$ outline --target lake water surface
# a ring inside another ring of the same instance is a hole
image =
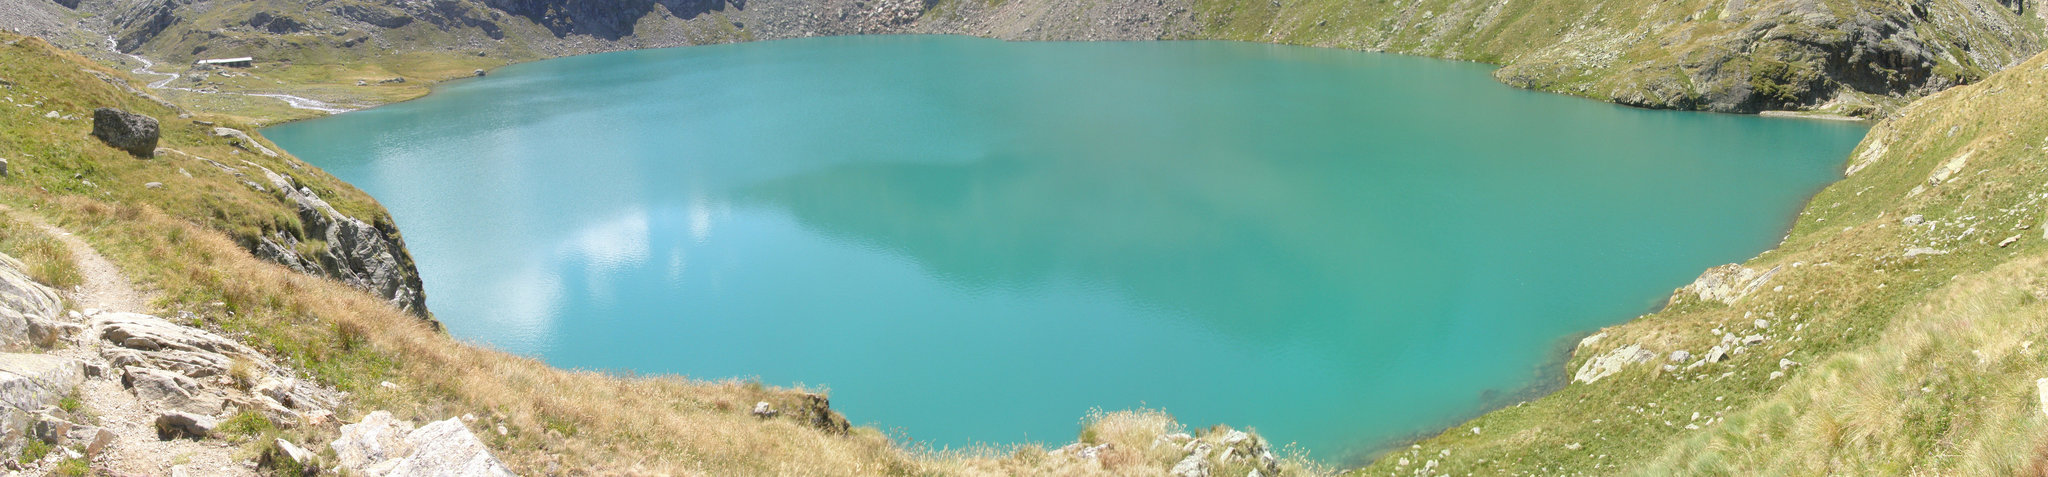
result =
[[[1244,425],[1332,460],[1467,418],[1561,372],[1555,356],[1575,336],[1647,311],[1706,267],[1751,257],[1775,244],[1804,200],[1834,178],[1864,125],[1643,110],[1501,86],[1484,65],[1359,52],[1223,42],[1015,43],[955,36],[826,38],[612,53],[528,63],[440,87],[425,99],[265,129],[280,146],[375,195],[395,216],[425,278],[430,307],[455,336],[566,366],[822,386],[847,417],[936,445],[1072,440],[1089,408],[1162,407],[1190,425]]]

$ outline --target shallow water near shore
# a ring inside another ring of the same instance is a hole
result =
[[[371,193],[392,212],[420,266],[432,310],[455,336],[565,366],[829,387],[833,405],[850,417],[935,446],[1071,441],[1090,408],[1162,407],[1190,425],[1234,424],[1335,460],[1468,417],[1549,375],[1561,340],[1643,313],[1709,266],[1742,260],[1774,245],[1803,201],[1831,180],[1866,128],[1861,124],[1643,110],[1510,88],[1493,81],[1486,65],[1347,51],[1226,42],[1020,43],[947,36],[865,36],[622,52],[527,63],[447,85],[419,100],[265,129],[278,145]]]

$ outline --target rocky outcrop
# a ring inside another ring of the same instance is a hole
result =
[[[545,28],[559,38],[574,34],[579,34],[609,40],[617,40],[633,33],[633,27],[640,19],[654,9],[657,2],[650,0],[596,1],[525,0],[483,0],[483,4],[510,14],[523,17]]]
[[[424,318],[429,316],[418,272],[395,228],[381,221],[375,225],[341,214],[311,190],[289,177],[265,168],[264,173],[280,198],[295,206],[302,226],[301,236],[325,243],[325,250],[309,257],[299,252],[300,237],[281,233],[255,239],[249,247],[255,255],[287,266],[304,273],[327,276],[380,297],[396,307]]]
[[[17,350],[33,341],[31,330],[45,328],[47,323],[55,319],[64,307],[56,291],[35,281],[23,271],[28,268],[12,257],[0,253],[0,347]]]
[[[1151,452],[1166,450],[1171,451],[1171,467],[1143,473],[1156,473],[1161,470],[1174,477],[1207,477],[1225,470],[1244,473],[1224,473],[1219,475],[1272,476],[1281,475],[1280,461],[1269,442],[1255,434],[1219,425],[1208,430],[1198,437],[1180,432],[1158,435],[1151,442],[1133,446],[1128,442],[1075,442],[1048,453],[1056,457],[1080,460],[1108,460],[1110,455],[1136,450]]]
[[[219,425],[218,421],[209,416],[175,411],[165,413],[158,417],[154,423],[160,438],[165,440],[180,438],[202,439],[212,436],[215,428]]]
[[[829,399],[823,395],[815,393],[798,393],[794,395],[797,404],[791,408],[791,414],[789,418],[794,419],[811,427],[835,434],[845,435],[850,429],[850,424],[844,416],[830,408]]]
[[[1627,365],[1637,363],[1648,362],[1655,359],[1657,353],[1647,350],[1636,344],[1629,344],[1615,349],[1597,356],[1584,362],[1574,375],[1573,381],[1583,383],[1592,383],[1611,375],[1618,373]]]
[[[158,120],[147,116],[128,112],[112,108],[99,108],[94,110],[94,117],[92,134],[110,146],[126,151],[138,157],[153,157],[159,138]]]
[[[308,25],[293,16],[286,14],[267,12],[258,12],[250,16],[246,24],[254,28],[259,28],[274,34],[287,34],[300,32],[305,30]]]
[[[445,476],[450,477],[496,477],[513,475],[458,418],[433,422],[415,429],[410,422],[396,419],[387,411],[374,411],[365,416],[360,422],[341,426],[341,436],[329,445],[334,449],[341,468],[375,477]]]
[[[92,312],[88,317],[95,336],[107,344],[99,351],[109,366],[120,369],[122,386],[154,409],[212,417],[234,409],[259,411],[282,425],[294,425],[335,406],[340,400],[339,393],[291,376],[289,370],[270,361],[266,356],[232,339],[149,315],[119,312]],[[228,385],[237,378],[255,381],[245,390]],[[242,376],[235,376],[237,366],[243,367]]]
[[[56,403],[86,378],[83,363],[76,360],[43,354],[0,353],[0,405],[0,433],[13,433],[27,430],[31,424],[38,421],[34,413]]]
[[[348,4],[335,7],[334,12],[344,17],[373,25],[382,28],[397,28],[405,26],[413,22],[413,17],[400,10],[382,5],[368,4]]]
[[[224,393],[204,386],[198,381],[180,373],[157,369],[128,366],[123,369],[122,384],[144,402],[152,404],[158,408],[200,415],[212,415],[221,413],[226,407],[226,397]]]
[[[511,472],[489,452],[488,448],[457,418],[430,423],[415,430],[406,436],[406,443],[412,447],[412,453],[393,465],[387,477],[413,476],[484,477],[513,476]]]
[[[340,467],[352,469],[364,469],[376,464],[395,460],[410,454],[411,450],[404,438],[414,427],[408,422],[397,419],[386,411],[374,411],[364,416],[358,423],[342,425],[340,429],[340,437],[330,444],[335,451]]]
[[[1725,304],[1731,304],[1760,288],[1779,272],[1781,267],[1774,267],[1767,271],[1762,272],[1736,264],[1727,264],[1708,269],[1692,283],[1680,289],[1678,294],[1696,296],[1698,300],[1719,302]]]
[[[242,149],[260,153],[269,157],[278,157],[277,153],[258,142],[244,132],[236,129],[223,127],[215,127],[212,132],[215,136],[232,140],[234,145]]]
[[[1739,112],[1814,108],[1858,117],[1881,113],[1891,98],[1913,98],[1958,85],[2017,63],[2041,49],[2044,32],[2029,26],[2030,20],[1989,0],[1925,0],[1909,2],[1786,0],[1734,1],[1713,14],[1718,29],[1706,34],[1691,28],[1613,33],[1616,46],[1610,61],[1581,65],[1562,59],[1512,64],[1497,73],[1510,84],[1547,89],[1574,81],[1565,77],[1598,78],[1579,92],[1641,107]],[[1567,52],[1584,52],[1599,42],[1564,42],[1551,48],[1565,58]],[[1594,66],[1593,71],[1573,70],[1574,66]]]

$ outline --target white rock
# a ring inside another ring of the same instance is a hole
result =
[[[1234,429],[1226,433],[1222,440],[1223,443],[1227,445],[1233,445],[1243,441],[1251,437],[1247,433]]]
[[[314,460],[316,456],[312,451],[298,446],[285,439],[280,438],[275,441],[277,448],[282,452],[284,457],[289,460],[291,464],[302,467],[310,467],[315,463]]]
[[[37,282],[23,271],[28,267],[12,257],[0,253],[0,345],[9,348],[24,346],[30,341],[28,334],[31,321],[55,321],[64,308],[58,292]]]
[[[513,475],[457,417],[434,422],[414,430],[405,437],[405,441],[413,451],[388,472],[384,477],[509,477]]]
[[[1111,447],[1111,444],[1106,442],[1093,446],[1082,446],[1076,445],[1076,450],[1072,452],[1075,457],[1085,459],[1097,459],[1106,451]]]
[[[1717,363],[1726,360],[1729,356],[1728,349],[1724,346],[1717,345],[1709,350],[1705,356],[1704,361],[1711,363]]]
[[[1207,443],[1196,447],[1194,451],[1175,464],[1169,471],[1170,475],[1177,477],[1208,477],[1210,473],[1210,465],[1206,460],[1209,449]]]
[[[1728,264],[1707,269],[1692,283],[1682,288],[1681,292],[1694,294],[1700,301],[1716,301],[1726,304],[1731,304],[1759,288],[1767,282],[1779,271],[1781,267],[1774,267],[1769,270],[1761,272],[1735,264]]]
[[[2037,390],[2040,395],[2040,400],[2042,404],[2044,414],[2048,414],[2048,378],[2037,379]]]
[[[405,436],[414,429],[411,424],[397,419],[387,411],[378,410],[365,415],[358,423],[340,426],[340,437],[329,445],[336,453],[338,464],[345,468],[361,470],[373,465],[400,458],[410,453],[410,449]]]
[[[1655,353],[1644,349],[1636,344],[1630,344],[1595,357],[1585,362],[1574,375],[1574,382],[1592,383],[1621,371],[1624,365],[1649,361],[1655,358]]]
[[[1903,256],[1906,258],[1911,258],[1922,255],[1943,255],[1949,253],[1948,251],[1935,249],[1926,247],[1911,247],[1906,250]]]

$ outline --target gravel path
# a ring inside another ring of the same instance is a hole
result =
[[[237,448],[222,440],[159,440],[153,423],[160,412],[152,409],[123,387],[119,370],[112,370],[100,352],[105,341],[87,335],[79,342],[53,350],[49,354],[77,359],[109,370],[100,376],[88,378],[79,388],[80,399],[97,419],[95,424],[114,432],[117,437],[103,454],[94,458],[94,468],[115,476],[257,476],[252,462],[236,456]],[[120,270],[81,238],[34,215],[0,207],[0,211],[36,226],[56,238],[71,251],[84,278],[84,284],[65,292],[74,309],[149,313],[148,301],[152,294],[136,289]],[[49,461],[27,470],[26,475],[39,475],[50,470]],[[90,320],[82,314],[67,314],[59,319],[83,322]]]

